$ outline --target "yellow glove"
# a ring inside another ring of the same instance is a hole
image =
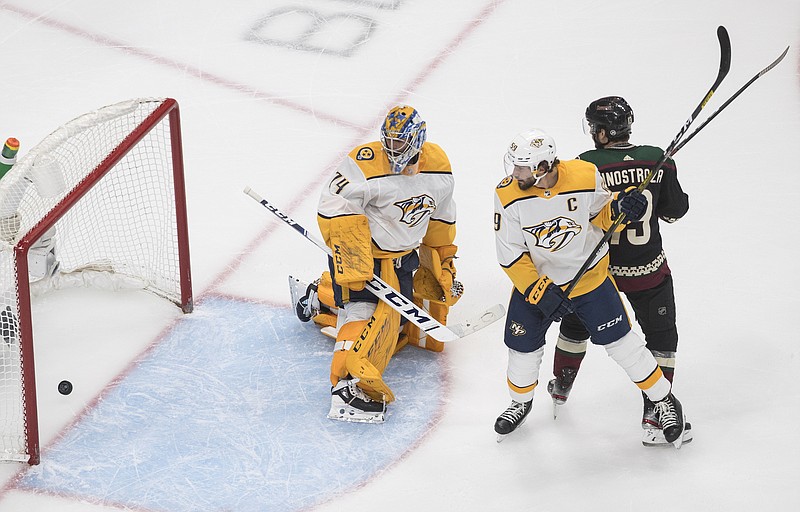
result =
[[[419,247],[420,263],[420,269],[415,277],[415,289],[427,298],[443,302],[449,306],[454,305],[460,298],[464,290],[463,284],[456,280],[456,272],[454,261],[458,246],[450,245],[433,248],[424,244]]]
[[[464,289],[463,284],[456,279],[456,270],[454,262],[458,248],[454,245],[437,247],[436,250],[440,257],[442,271],[438,279],[446,296],[446,301],[450,306],[457,301],[463,293]]]

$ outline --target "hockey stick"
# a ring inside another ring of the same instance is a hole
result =
[[[684,140],[672,151],[672,156],[676,153],[710,122],[756,80],[779,64],[784,58],[788,52],[790,46],[788,46],[779,57],[768,66],[759,72],[726,101],[711,115]]]
[[[505,313],[504,307],[500,304],[491,307],[473,320],[464,323],[445,326],[431,316],[422,308],[412,302],[377,276],[373,275],[372,280],[365,283],[365,287],[379,299],[386,303],[426,333],[441,342],[448,342],[457,340],[475,332],[503,317]],[[323,242],[312,235],[303,227],[260,196],[247,185],[244,192],[327,254],[331,257],[331,250]]]
[[[731,58],[731,47],[728,33],[724,26],[719,26],[717,32],[720,48],[720,60],[718,74],[709,90],[684,124],[657,163],[637,188],[640,193],[646,188],[667,160],[675,151],[681,139],[715,92],[730,70]],[[567,297],[572,292],[578,282],[587,271],[597,254],[613,235],[616,230],[625,219],[625,214],[620,212],[611,226],[583,264],[565,290]]]

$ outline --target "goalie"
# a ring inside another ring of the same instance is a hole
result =
[[[426,124],[411,106],[395,106],[388,112],[381,129],[380,140],[359,146],[351,151],[323,189],[318,206],[318,221],[322,236],[334,255],[329,258],[329,271],[309,286],[290,278],[293,302],[300,320],[313,320],[336,338],[331,366],[331,406],[328,417],[335,420],[379,423],[384,421],[385,404],[394,400],[394,394],[381,377],[391,357],[407,343],[437,351],[443,350],[443,344],[425,337],[417,327],[401,318],[400,314],[365,289],[365,283],[377,275],[408,298],[421,305],[425,301],[430,314],[445,324],[448,310],[460,297],[464,287],[455,278],[454,260],[457,248],[454,244],[456,208],[453,198],[454,182],[448,157],[439,146],[426,141]]]

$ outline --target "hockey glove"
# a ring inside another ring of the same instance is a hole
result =
[[[557,322],[561,320],[565,315],[574,311],[574,307],[572,303],[561,288],[553,283],[548,276],[542,276],[530,286],[526,294],[526,300],[530,303],[536,305],[541,311],[544,316],[552,321]]]
[[[428,300],[434,300],[442,302],[449,306],[455,305],[463,293],[464,287],[462,283],[455,279],[456,273],[454,262],[457,246],[451,245],[436,247],[432,247],[422,244],[419,249],[420,267],[414,278],[414,290]]]
[[[329,232],[329,244],[331,248],[335,283],[354,291],[359,291],[364,289],[366,281],[372,280],[373,274],[373,256],[371,250],[371,236],[367,218],[363,215],[344,215],[330,219]]]
[[[647,208],[647,199],[642,192],[633,187],[629,188],[618,194],[616,199],[612,203],[612,207],[615,217],[624,212],[627,221],[632,222],[638,221],[644,214]]]
[[[455,304],[463,293],[464,287],[460,281],[456,280],[456,271],[454,262],[456,257],[457,246],[452,245],[438,247],[434,250],[440,255],[441,268],[441,272],[438,278],[444,292],[443,301],[450,305]]]

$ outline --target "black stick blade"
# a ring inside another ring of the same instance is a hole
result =
[[[760,72],[757,76],[758,77],[759,77],[771,70],[781,62],[787,54],[790,47],[788,45],[787,47],[779,57],[772,63]]]
[[[719,76],[717,81],[721,82],[722,78],[729,72],[731,64],[731,44],[729,35],[726,28],[723,26],[719,26],[717,30],[717,34],[720,46],[721,55]]]

